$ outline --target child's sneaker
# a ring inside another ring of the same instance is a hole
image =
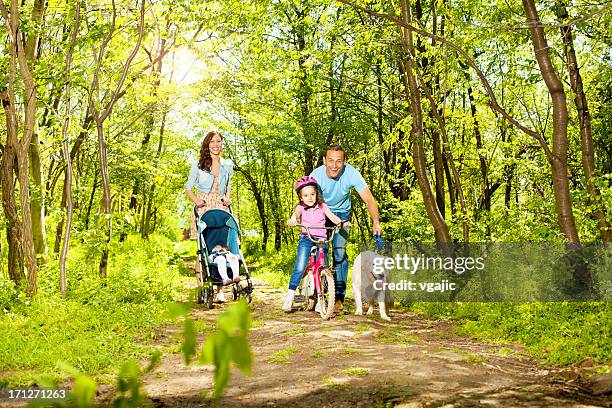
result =
[[[321,302],[317,302],[314,310],[317,313],[321,313]]]
[[[233,278],[233,282],[236,283],[240,282],[241,280],[239,276],[237,276]]]
[[[228,285],[232,283],[232,280],[228,278],[229,279],[223,279],[223,284],[224,286]]]
[[[292,306],[295,293],[295,290],[288,289],[286,297],[282,308],[283,312],[291,312],[292,310]]]

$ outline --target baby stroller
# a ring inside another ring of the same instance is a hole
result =
[[[209,309],[213,307],[214,286],[223,286],[223,282],[217,268],[217,264],[210,261],[209,256],[213,248],[218,245],[228,246],[230,252],[239,256],[239,268],[244,270],[238,275],[245,276],[240,282],[232,282],[226,286],[233,285],[232,292],[234,301],[243,296],[249,304],[252,300],[252,291],[253,287],[244,257],[240,248],[239,227],[237,221],[231,212],[220,209],[209,209],[199,216],[195,207],[197,231],[197,260],[200,264],[201,270],[200,279],[196,302],[205,304]],[[233,274],[228,263],[228,275]]]

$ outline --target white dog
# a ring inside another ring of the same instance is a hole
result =
[[[387,270],[381,267],[384,263],[385,257],[369,250],[358,254],[354,261],[352,271],[352,286],[356,309],[355,315],[363,315],[362,300],[364,296],[369,303],[369,307],[367,314],[372,314],[374,301],[378,301],[380,316],[383,320],[391,321],[386,312],[387,306],[391,307],[393,303],[388,290],[378,289],[377,288],[385,287],[381,284],[387,281]],[[376,285],[373,282],[378,281]],[[375,269],[375,261],[377,266]]]

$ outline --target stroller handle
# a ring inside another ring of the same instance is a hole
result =
[[[202,206],[200,206],[196,204],[195,203],[193,211],[196,218],[197,219],[199,215],[198,213],[198,209],[204,207],[204,205]]]
[[[205,201],[204,205],[198,206],[200,205],[194,204],[193,211],[196,218],[199,218],[197,217],[201,214],[198,214],[198,209],[204,207],[205,207],[206,203]],[[231,205],[232,204],[228,205],[228,213],[229,211],[232,215],[233,213],[231,209]]]

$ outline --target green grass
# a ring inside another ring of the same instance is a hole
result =
[[[323,383],[328,387],[332,389],[343,389],[348,388],[352,385],[348,382],[336,382],[332,376],[326,376],[322,378]]]
[[[369,370],[365,368],[355,367],[350,367],[342,371],[350,375],[361,376],[365,376],[369,374]]]
[[[371,328],[371,326],[367,324],[361,323],[359,324],[353,328],[353,331],[358,332],[366,332],[370,330]]]
[[[272,287],[285,289],[288,287],[290,275],[293,269],[296,255],[295,249],[295,245],[291,245],[283,246],[279,252],[272,249],[273,244],[268,244],[269,248],[267,252],[260,251],[259,242],[245,239],[243,251],[245,254],[247,262],[249,265],[249,270],[252,275],[267,282]]]
[[[343,347],[337,352],[341,355],[346,356],[361,354],[363,354],[363,351],[359,349],[355,348],[347,347]]]
[[[376,333],[376,336],[381,342],[394,344],[409,345],[414,343],[418,340],[415,336],[411,335],[407,329],[403,327],[392,326],[388,327],[383,327],[380,331]]]
[[[263,327],[265,323],[264,320],[258,319],[253,319],[251,325],[252,328],[256,328]]]
[[[300,336],[306,333],[307,332],[306,328],[299,326],[295,327],[294,327],[283,333],[283,335],[290,337],[293,337]]]
[[[553,365],[568,365],[589,357],[600,363],[605,364],[612,360],[612,350],[609,346],[609,340],[612,336],[612,314],[609,303],[587,302],[575,302],[571,303],[415,303],[410,308],[429,317],[454,319],[458,321],[457,331],[461,334],[492,342],[523,343],[530,354]]]
[[[155,335],[152,327],[161,322],[162,310],[151,305],[129,304],[90,306],[73,301],[62,301],[56,298],[35,299],[23,314],[11,313],[5,314],[0,321],[0,336],[3,340],[3,345],[0,349],[0,371],[8,371],[0,381],[5,386],[33,385],[40,376],[56,381],[63,379],[64,374],[56,368],[60,362],[68,363],[84,373],[102,377],[113,372],[120,364],[130,359],[139,359],[147,356],[153,349],[150,344]]]
[[[4,283],[0,287],[0,336],[2,343],[0,350],[0,386],[13,387],[39,384],[42,379],[60,383],[70,376],[59,368],[64,362],[100,382],[110,382],[119,368],[127,361],[146,359],[155,349],[156,329],[168,320],[165,311],[167,302],[183,299],[182,281],[179,271],[180,258],[168,239],[154,236],[146,243],[131,237],[123,244],[114,244],[111,250],[108,276],[104,281],[97,276],[96,252],[84,245],[73,245],[68,268],[69,289],[67,299],[62,300],[57,290],[58,274],[57,260],[52,260],[39,271],[39,292],[32,301],[18,294],[14,296],[12,285]],[[171,349],[170,345],[165,344],[164,349]]]
[[[298,353],[300,350],[296,348],[289,347],[287,348],[273,353],[268,362],[274,364],[291,364],[289,357],[296,353]]]
[[[504,357],[511,355],[515,353],[515,350],[512,349],[507,347],[502,347],[496,351],[497,354]]]

